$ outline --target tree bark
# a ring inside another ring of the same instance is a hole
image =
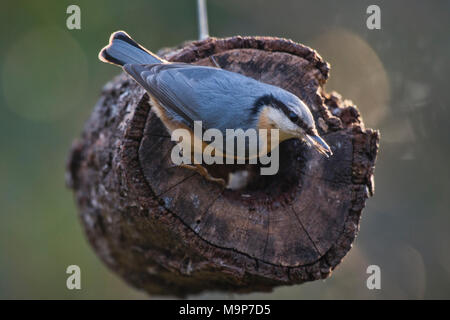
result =
[[[254,173],[251,182],[245,190],[233,191],[205,179],[194,171],[172,166],[170,155],[173,144],[168,133],[151,108],[144,90],[125,74],[120,75],[106,85],[80,139],[74,142],[68,162],[68,184],[74,191],[80,212],[80,218],[90,242],[102,260],[129,283],[152,294],[182,296],[207,290],[238,292],[269,291],[275,286],[301,283],[328,277],[350,249],[358,231],[361,212],[369,195],[374,194],[373,173],[379,138],[378,131],[366,129],[357,108],[336,93],[327,94],[322,88],[329,75],[329,65],[312,49],[288,40],[266,37],[234,37],[225,39],[209,39],[185,44],[181,48],[165,50],[161,53],[167,60],[212,66],[211,55],[223,69],[244,74],[257,80],[279,86],[297,95],[310,107],[321,135],[332,148],[334,155],[327,159],[297,140],[284,141],[280,146],[280,172],[274,176],[259,176],[257,164],[244,167]],[[218,166],[209,168],[216,176],[224,175],[229,167]]]

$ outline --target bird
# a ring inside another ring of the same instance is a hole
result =
[[[227,129],[240,129],[244,130],[253,129],[279,129],[279,142],[294,138],[305,142],[326,157],[332,156],[332,151],[328,144],[319,136],[312,113],[306,104],[294,94],[280,87],[261,82],[241,74],[216,67],[202,66],[185,63],[169,62],[148,50],[136,42],[124,31],[117,31],[111,34],[108,45],[101,49],[98,56],[101,61],[119,66],[141,86],[145,89],[149,96],[151,105],[170,134],[176,129],[183,128],[192,131],[196,121],[201,121],[204,129],[217,129],[225,134]],[[269,141],[269,146],[264,152],[270,152],[278,145]]]

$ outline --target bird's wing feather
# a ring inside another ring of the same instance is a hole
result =
[[[227,128],[237,128],[248,129],[253,119],[249,119],[249,108],[252,108],[256,99],[272,87],[247,77],[220,69],[208,67],[177,63],[171,64],[141,65],[132,64],[124,66],[125,71],[129,74],[162,104],[165,109],[172,115],[192,127],[194,121],[202,121],[204,129],[215,128],[223,131]]]

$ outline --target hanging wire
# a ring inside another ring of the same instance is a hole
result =
[[[203,40],[209,37],[208,24],[207,12],[206,5],[206,0],[197,0],[198,17],[199,37],[200,40]]]

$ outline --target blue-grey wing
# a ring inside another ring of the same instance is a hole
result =
[[[238,128],[247,129],[255,125],[255,114],[251,112],[258,97],[270,90],[272,86],[264,84],[239,74],[220,69],[186,64],[176,63],[172,64],[140,65],[133,64],[124,66],[125,70],[152,95],[158,100],[170,115],[192,127],[194,121],[202,121],[203,129],[215,128],[224,132],[228,128],[233,129]]]

